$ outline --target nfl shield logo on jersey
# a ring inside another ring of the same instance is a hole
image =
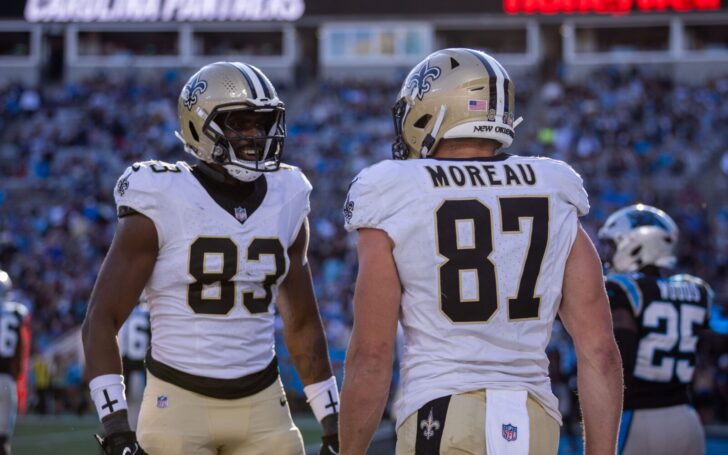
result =
[[[503,424],[502,427],[502,435],[505,440],[510,442],[511,441],[515,441],[517,438],[517,427],[510,424]]]
[[[236,206],[234,215],[237,220],[241,223],[243,223],[247,218],[247,212],[245,208],[241,207],[237,207]]]
[[[161,395],[157,397],[156,407],[162,409],[167,408],[168,406],[168,397],[163,395]]]

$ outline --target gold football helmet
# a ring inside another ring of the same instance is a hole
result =
[[[441,139],[460,138],[484,138],[496,140],[505,148],[511,145],[514,135],[514,129],[523,119],[514,119],[515,95],[515,86],[504,67],[494,58],[484,52],[462,48],[451,48],[434,52],[413,68],[403,83],[393,110],[396,138],[392,147],[393,159],[424,158],[432,154]]]
[[[286,134],[284,104],[278,97],[275,88],[267,77],[255,66],[239,62],[216,62],[202,68],[189,79],[182,90],[178,100],[178,114],[181,130],[175,134],[183,143],[186,151],[202,161],[222,165],[231,176],[242,181],[253,181],[265,172],[278,170],[280,164],[284,139]],[[241,130],[240,126],[248,114],[259,119],[261,134],[252,135]]]

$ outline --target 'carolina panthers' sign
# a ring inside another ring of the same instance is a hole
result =
[[[191,111],[193,105],[197,103],[198,99],[198,95],[200,95],[206,91],[208,83],[204,80],[200,79],[200,75],[198,75],[193,79],[183,88],[184,105]]]
[[[28,0],[25,7],[25,19],[30,22],[147,22],[193,21],[197,22],[208,21],[269,21],[273,20],[290,21],[298,20],[305,11],[305,0],[208,0],[202,1],[186,0]]]
[[[412,90],[412,96],[416,95],[418,99],[422,100],[424,94],[430,91],[432,87],[430,82],[438,79],[441,74],[441,69],[436,66],[430,66],[429,60],[426,60],[420,67],[411,73],[406,83],[405,87]]]

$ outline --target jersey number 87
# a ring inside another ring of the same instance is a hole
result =
[[[494,249],[491,209],[478,199],[452,199],[444,201],[435,213],[436,225],[437,253],[447,260],[438,267],[440,305],[442,310],[452,322],[488,322],[498,310],[496,267],[489,257]],[[516,295],[508,300],[508,316],[511,321],[534,319],[539,317],[540,298],[534,295],[548,240],[549,230],[549,198],[542,197],[499,197],[502,233],[521,233],[520,218],[532,218],[529,245]],[[472,238],[464,245],[459,237],[460,223],[471,223]],[[461,285],[464,279],[475,284],[475,292],[466,296]]]

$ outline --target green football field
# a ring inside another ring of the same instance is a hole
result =
[[[81,417],[71,416],[19,416],[12,441],[13,455],[100,455],[101,452],[92,435],[99,430],[98,418],[89,415]],[[316,449],[320,440],[320,426],[312,416],[294,416],[297,425],[302,433],[307,449]]]

